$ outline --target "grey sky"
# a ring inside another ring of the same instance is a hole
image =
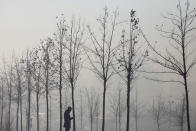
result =
[[[104,6],[108,6],[111,11],[117,7],[118,7],[122,18],[127,17],[129,12],[132,8],[136,10],[141,20],[141,23],[146,30],[153,32],[152,30],[155,25],[161,23],[160,12],[165,13],[166,11],[175,10],[177,0],[0,0],[0,55],[6,54],[14,49],[17,51],[20,51],[28,47],[33,45],[38,44],[40,38],[44,38],[52,34],[55,30],[56,19],[55,18],[58,14],[64,13],[67,18],[70,18],[73,13],[77,16],[81,16],[83,20],[84,19],[86,23],[90,23],[94,22],[96,18],[101,12]],[[196,6],[196,1],[191,0],[192,4]]]

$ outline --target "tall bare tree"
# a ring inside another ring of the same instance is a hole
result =
[[[16,90],[16,101],[17,105],[16,116],[16,131],[18,131],[19,125],[19,108],[23,109],[22,108],[21,102],[22,100],[22,96],[23,88],[22,90],[23,82],[22,80],[24,77],[23,78],[24,74],[24,70],[23,72],[24,66],[23,68],[22,64],[19,59],[16,58],[14,65],[15,74],[15,78],[16,86],[15,84]],[[21,131],[23,130],[22,127],[22,116],[20,111],[21,118],[21,122],[20,120],[21,124]]]
[[[83,42],[84,30],[82,25],[80,19],[78,21],[73,17],[71,20],[71,22],[68,29],[67,30],[67,43],[64,48],[65,52],[65,57],[64,61],[65,65],[64,65],[66,77],[67,81],[68,79],[68,84],[71,88],[72,99],[73,123],[73,131],[76,131],[76,125],[75,108],[75,101],[74,90],[75,90],[78,78],[82,65],[81,54],[82,56],[82,48]]]
[[[152,61],[157,64],[166,69],[166,71],[156,72],[159,73],[166,73],[173,74],[183,79],[181,80],[170,80],[150,79],[155,81],[164,82],[173,82],[181,84],[184,88],[185,89],[186,103],[186,110],[188,131],[191,131],[190,117],[189,114],[189,98],[188,87],[188,83],[187,79],[191,71],[191,70],[196,63],[196,60],[192,59],[191,54],[193,53],[190,48],[191,48],[190,44],[191,44],[194,38],[193,34],[196,29],[194,25],[195,20],[196,16],[196,9],[191,9],[189,0],[186,0],[185,6],[183,9],[183,6],[180,1],[178,2],[177,7],[177,12],[179,13],[173,13],[169,12],[168,14],[163,16],[163,18],[167,19],[172,24],[172,28],[168,30],[164,28],[163,29],[163,24],[161,27],[157,26],[157,30],[161,32],[162,36],[168,39],[169,39],[169,48],[166,48],[165,54],[163,54],[152,46],[152,45],[147,39],[143,33],[143,35],[152,51],[157,55],[157,58],[151,58]]]
[[[57,64],[58,68],[57,67],[59,78],[58,76],[59,80],[58,85],[59,93],[59,97],[60,103],[59,101],[60,117],[60,131],[62,131],[62,96],[63,80],[63,67],[64,61],[63,62],[64,57],[63,59],[64,50],[63,52],[65,45],[66,40],[67,27],[64,15],[63,14],[59,17],[55,17],[58,19],[57,28],[57,32],[55,34],[55,43],[57,48],[56,53],[58,53],[57,57],[56,55]]]
[[[54,45],[53,41],[50,37],[45,40],[46,41],[41,41],[41,46],[42,58],[43,62],[44,74],[44,81],[46,97],[46,131],[49,131],[49,87],[50,89],[49,85],[51,86],[52,84],[50,80],[52,79],[53,74],[52,70],[51,72],[53,66],[52,61],[52,57],[51,59],[52,55],[51,55]]]
[[[8,110],[7,119],[7,123],[5,123],[9,125],[8,127],[7,125],[7,130],[10,131],[11,131],[11,110],[12,100],[12,96],[13,82],[12,84],[13,80],[13,67],[12,63],[13,65],[12,61],[11,63],[8,67],[8,64],[7,66],[4,60],[4,76],[6,84],[8,95]]]
[[[127,86],[127,112],[126,127],[126,131],[129,131],[130,119],[130,94],[131,90],[133,87],[133,81],[136,77],[138,73],[138,71],[142,66],[144,63],[144,61],[148,54],[147,50],[144,50],[140,47],[142,47],[141,43],[139,43],[139,35],[140,35],[138,26],[139,22],[139,19],[136,17],[135,12],[134,10],[131,10],[130,15],[129,24],[129,29],[128,31],[124,30],[122,32],[121,40],[120,42],[119,49],[116,53],[116,58],[117,62],[115,64],[114,69],[125,82]]]
[[[114,73],[112,69],[112,63],[114,56],[115,49],[113,39],[115,31],[116,28],[119,23],[117,21],[118,12],[116,9],[113,13],[113,15],[110,15],[107,9],[108,8],[104,8],[104,12],[102,16],[100,16],[97,20],[100,25],[101,29],[100,36],[100,41],[90,28],[90,26],[88,26],[88,30],[90,35],[90,40],[91,38],[92,45],[88,46],[89,47],[85,46],[85,52],[90,62],[92,68],[89,69],[96,74],[103,82],[103,97],[102,116],[102,131],[106,130],[105,129],[105,107],[106,95],[107,83],[108,81]]]
[[[27,115],[26,113],[27,117],[26,116],[27,120],[26,123],[27,121],[26,127],[27,129],[25,130],[30,131],[31,127],[30,125],[31,125],[31,102],[32,86],[32,79],[31,81],[32,77],[32,69],[31,60],[30,55],[31,57],[31,52],[28,50],[27,49],[26,58],[21,61],[26,65],[26,66],[24,70],[25,70],[26,83],[27,89],[27,111],[26,109],[27,113],[26,111]]]
[[[34,48],[32,51],[32,71],[33,85],[32,90],[35,92],[36,96],[36,113],[37,127],[37,131],[41,130],[40,129],[40,124],[39,109],[39,105],[40,97],[44,92],[45,91],[43,87],[44,87],[43,83],[44,83],[43,77],[42,73],[43,75],[43,63],[41,58],[41,54],[39,53],[41,53],[39,48]]]

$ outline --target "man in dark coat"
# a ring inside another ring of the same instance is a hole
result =
[[[74,117],[70,117],[70,113],[72,109],[69,105],[68,109],[64,112],[64,125],[65,131],[69,131],[71,127],[71,121],[73,118]]]

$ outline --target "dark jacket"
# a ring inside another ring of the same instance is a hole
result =
[[[64,127],[66,128],[70,128],[71,126],[71,120],[74,119],[70,117],[70,111],[68,110],[67,109],[64,113]]]

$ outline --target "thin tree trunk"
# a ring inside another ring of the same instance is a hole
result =
[[[17,101],[17,105],[16,118],[16,131],[18,131],[18,125],[19,113],[19,90],[18,92]]]
[[[106,130],[105,129],[105,102],[106,88],[106,80],[104,78],[104,85],[103,98],[103,107],[101,108],[103,108],[102,121],[102,131]]]
[[[20,130],[23,131],[23,118],[22,115],[23,117],[22,112],[23,114],[22,107],[22,97],[21,88],[20,91],[20,121],[21,119],[20,123],[21,127]]]
[[[187,84],[187,80],[186,76],[184,77],[185,87],[186,101],[186,106],[187,112],[186,110],[187,116],[187,121],[188,131],[191,131],[190,121],[189,108],[189,97]]]
[[[136,126],[135,124],[136,128],[136,131],[138,130],[138,99],[137,88],[136,91],[136,103],[135,101],[136,107]]]
[[[97,115],[96,122],[96,131],[98,131],[98,117]]]
[[[46,73],[46,118],[47,116],[46,120],[47,118],[46,123],[46,131],[49,131],[49,104],[48,100],[49,102],[48,97],[48,67],[45,68],[47,68]]]
[[[91,113],[90,116],[91,114],[90,119],[90,125],[91,131],[93,131],[93,120],[92,111]]]
[[[73,80],[71,80],[71,84],[72,92],[72,101],[73,115],[73,131],[76,131],[76,127],[75,114],[75,109],[74,96],[74,89]]]
[[[83,131],[83,106],[82,93],[80,91],[81,98],[80,96],[81,102],[80,100],[81,104],[80,102],[81,108],[81,112],[80,116],[81,120],[80,125],[81,123],[81,131]]]
[[[27,115],[29,115],[27,117],[28,118],[27,131],[30,131],[30,125],[31,125],[31,122],[30,122],[31,121],[31,87],[30,86],[31,86],[31,82],[30,81],[32,81],[30,80],[31,78],[30,77],[31,77],[30,74],[29,74],[29,76],[28,76],[28,114]],[[28,67],[29,68],[29,67]],[[30,72],[29,73],[30,73]]]
[[[49,93],[48,94],[48,89],[49,83],[48,85],[49,77],[49,64],[48,66],[49,62],[49,57],[48,50],[49,46],[47,45],[46,50],[45,54],[46,52],[46,57],[47,59],[45,63],[46,65],[45,64],[46,68],[45,71],[46,75],[45,73],[46,77],[46,81],[45,85],[46,91],[46,131],[49,131],[49,101],[48,97]]]
[[[119,102],[118,100],[119,104],[118,102],[119,106],[118,117],[119,118],[118,121],[119,127],[119,131],[121,131],[121,91],[119,89],[119,95],[118,93],[119,97],[118,95],[119,98]]]
[[[11,112],[11,102],[12,88],[10,84],[9,97],[9,102],[8,115],[8,122],[9,126],[8,127],[8,131],[11,131],[11,118],[10,120]]]
[[[116,125],[116,131],[118,131],[118,116],[116,112],[116,121],[115,119]]]
[[[25,108],[26,114],[26,131],[28,131],[28,113],[27,104]]]
[[[190,121],[189,108],[189,96],[188,92],[187,77],[187,71],[186,64],[186,60],[185,56],[186,58],[185,49],[185,32],[183,36],[182,34],[182,50],[183,62],[184,72],[183,76],[184,80],[185,93],[186,97],[186,108],[187,112],[186,110],[187,116],[187,121],[188,131],[191,131]]]
[[[59,75],[60,75],[59,84],[60,82],[59,86],[59,90],[60,104],[59,102],[60,110],[60,131],[62,131],[62,63],[63,65],[62,60],[62,42],[60,42],[60,51],[59,55],[60,59],[60,64],[59,62],[60,66],[59,64],[60,68],[59,66],[60,70]]]
[[[3,118],[4,104],[4,94],[3,87],[2,85],[2,89],[1,94],[2,92],[1,97],[1,131],[3,131]]]
[[[119,131],[121,131],[121,117],[119,117]]]
[[[37,113],[37,131],[39,131],[39,92],[36,92],[36,99]]]
[[[157,119],[157,130],[160,131],[159,119],[158,121]]]
[[[50,118],[50,131],[52,131],[52,110],[51,105],[52,107],[51,102],[51,94],[50,97],[50,116],[49,114]]]
[[[62,131],[62,87],[59,88],[59,94],[60,96],[59,96],[60,97],[60,103],[59,103],[59,106],[60,106],[60,131]],[[61,85],[61,82],[60,82],[60,85]],[[60,80],[61,81],[61,80]]]
[[[48,95],[48,89],[46,92],[46,109],[47,113],[46,111],[47,116],[46,114],[47,119],[46,124],[46,131],[49,131],[49,108]]]
[[[130,72],[128,72],[127,81],[128,79],[127,84],[127,116],[126,127],[126,131],[129,131],[129,125],[130,121],[129,123],[130,115]]]

